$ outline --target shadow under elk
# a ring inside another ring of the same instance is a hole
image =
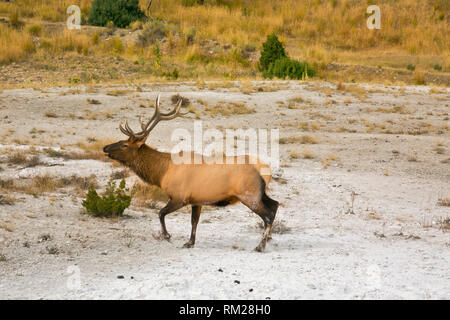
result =
[[[193,247],[195,243],[197,225],[203,205],[224,206],[238,202],[242,203],[263,219],[265,226],[262,239],[255,250],[260,252],[264,251],[267,242],[270,238],[272,225],[275,218],[279,203],[266,195],[266,186],[271,180],[270,167],[258,159],[247,156],[223,157],[223,163],[213,163],[205,161],[177,164],[172,161],[172,154],[157,151],[145,144],[148,135],[159,122],[173,119],[181,115],[180,110],[182,101],[180,100],[172,111],[165,113],[160,112],[160,95],[157,96],[155,107],[155,112],[147,124],[140,120],[142,131],[135,133],[126,122],[124,128],[121,123],[118,128],[129,138],[106,146],[102,149],[108,157],[119,162],[132,170],[142,179],[149,184],[158,186],[167,194],[170,199],[166,206],[159,211],[159,216],[161,227],[161,237],[170,241],[170,235],[166,229],[165,220],[166,215],[188,205],[192,206],[191,222],[192,226],[190,240],[183,246],[187,248]],[[263,168],[267,171],[263,175],[259,174]],[[191,159],[194,159],[195,154],[191,152]],[[205,156],[200,156],[205,160]]]

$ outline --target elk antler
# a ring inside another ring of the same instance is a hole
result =
[[[124,129],[121,124],[119,126],[120,130],[126,135],[134,138],[140,140],[145,140],[154,127],[161,121],[166,120],[170,120],[180,116],[186,115],[188,112],[184,113],[180,113],[182,103],[182,99],[180,99],[176,106],[171,112],[165,113],[160,112],[160,94],[158,94],[155,105],[155,111],[153,115],[149,121],[145,124],[139,117],[139,119],[141,126],[142,131],[138,133],[134,133],[132,129],[131,129],[128,124],[126,120],[125,125]]]

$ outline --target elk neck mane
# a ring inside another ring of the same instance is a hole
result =
[[[144,144],[139,148],[138,152],[138,156],[134,159],[132,163],[127,164],[137,175],[145,181],[153,185],[160,187],[161,185],[161,181],[163,177],[167,171],[171,160],[171,155],[167,153],[160,152]]]

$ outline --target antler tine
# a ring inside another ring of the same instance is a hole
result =
[[[131,128],[129,127],[128,122],[126,119],[125,125],[125,129],[133,136],[135,136],[135,134]]]
[[[133,135],[130,131],[122,126],[122,122],[120,120],[119,124],[119,128],[123,134],[124,134],[130,137]],[[127,125],[124,126],[127,127]]]
[[[152,122],[154,121],[158,113],[160,113],[159,109],[160,97],[160,93],[159,93],[156,99],[155,106],[155,111],[153,115],[149,121],[145,124],[142,121],[141,124],[141,129],[142,129],[141,133],[144,133]]]

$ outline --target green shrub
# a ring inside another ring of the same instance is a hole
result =
[[[29,31],[30,35],[35,36],[40,36],[40,35],[42,31],[42,30],[41,26],[37,25],[33,25],[28,28],[28,33]]]
[[[121,181],[118,188],[116,188],[116,184],[114,180],[111,179],[108,183],[105,191],[102,196],[99,196],[94,187],[90,186],[86,199],[82,203],[88,214],[99,217],[109,217],[122,216],[125,209],[129,207],[132,198],[132,194],[127,194],[128,190],[126,186],[124,178]]]
[[[263,48],[259,62],[260,71],[267,71],[272,63],[281,58],[287,57],[285,50],[282,43],[281,43],[276,35],[273,33],[268,36],[266,41],[263,45]]]
[[[411,64],[408,64],[407,67],[408,70],[413,71],[415,70],[415,65]]]
[[[271,63],[267,71],[263,72],[263,76],[271,79],[275,77],[281,79],[285,79],[285,78],[302,80],[306,79],[315,75],[315,70],[306,62],[302,62],[285,57],[277,60],[273,63]]]
[[[442,71],[442,66],[438,64],[435,64],[433,67],[434,70],[438,71]]]
[[[141,19],[145,16],[144,12],[139,7],[139,0],[94,0],[89,14],[88,22],[90,25],[101,26],[106,26],[111,20],[115,26],[122,28],[128,27],[134,21]]]

